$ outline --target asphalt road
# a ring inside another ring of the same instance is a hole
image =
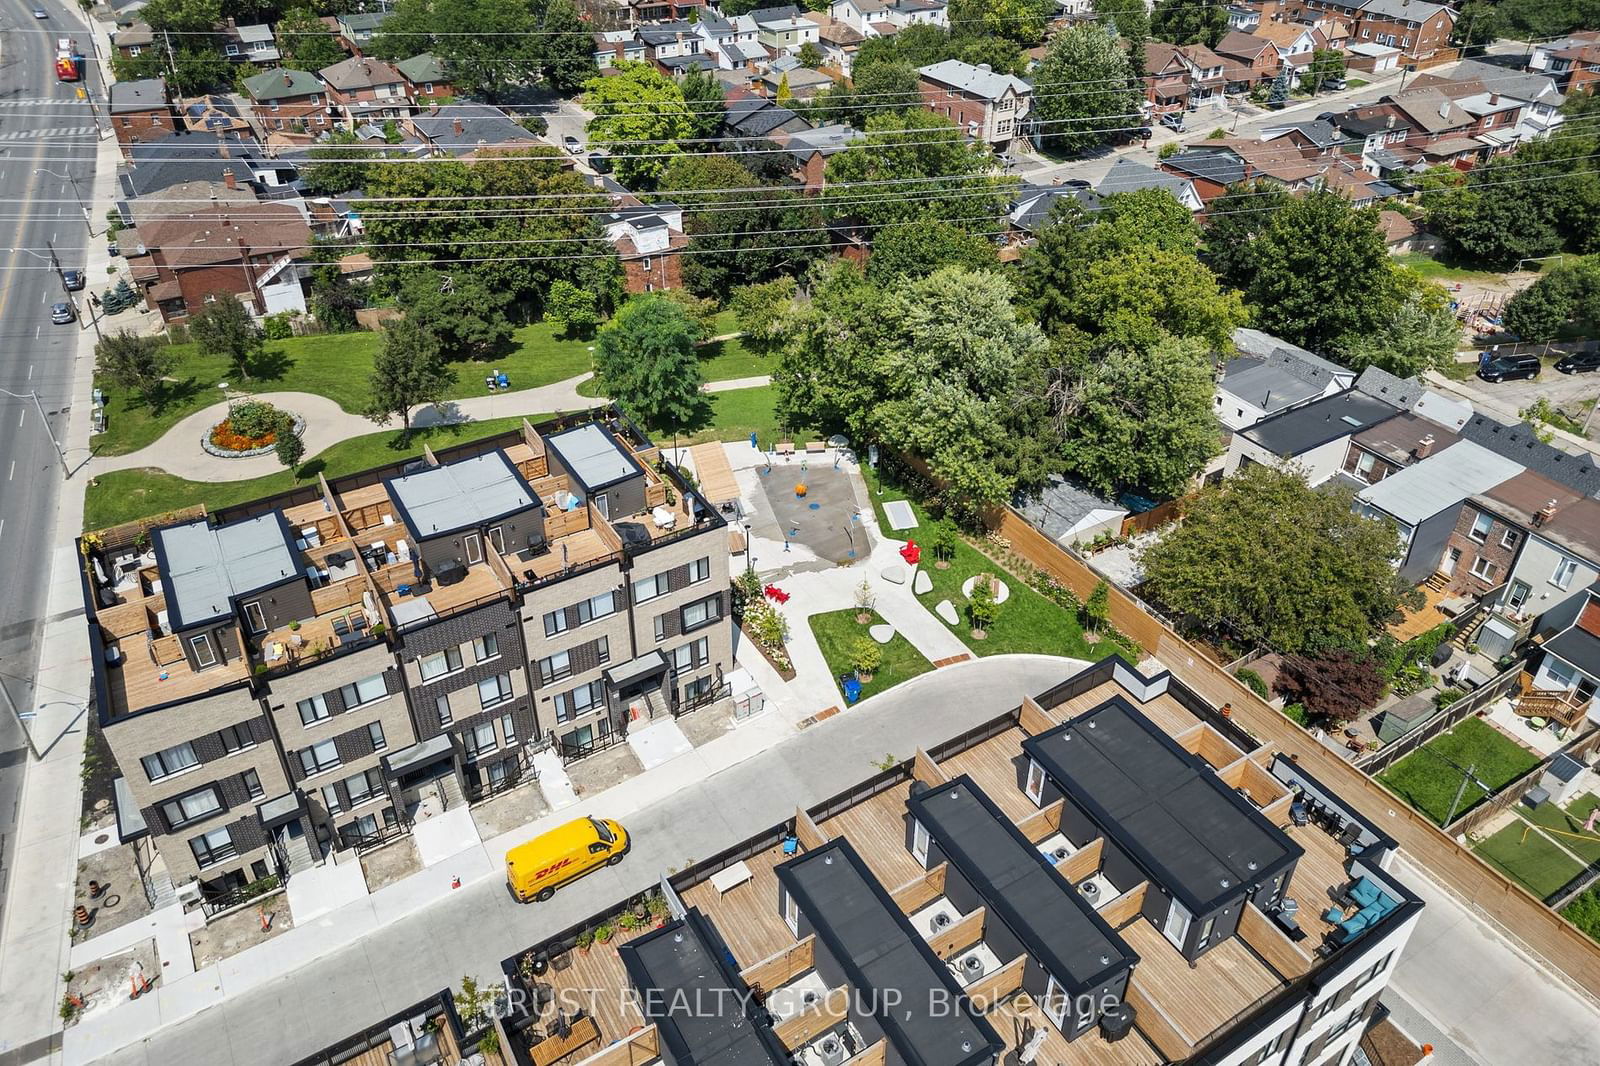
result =
[[[54,67],[55,37],[71,36],[87,47],[87,31],[76,7],[54,0],[39,0],[50,17],[36,21],[31,0],[0,0],[0,389],[19,394],[38,393],[39,404],[0,393],[0,681],[23,713],[49,699],[34,687],[44,615],[56,508],[64,475],[39,410],[59,439],[64,434],[79,332],[78,324],[52,325],[50,305],[64,299],[58,275],[48,268],[47,245],[53,241],[65,269],[81,268],[89,235],[69,184],[40,170],[76,177],[87,193],[95,164],[91,115],[71,85],[57,82]],[[27,765],[25,738],[10,711],[0,704],[0,908],[8,885],[18,799]],[[87,83],[98,97],[104,92],[97,72],[90,71]]]

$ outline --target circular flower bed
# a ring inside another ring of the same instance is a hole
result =
[[[285,426],[290,424],[296,434],[304,431],[304,419],[262,401],[245,401],[231,406],[228,417],[209,430],[202,442],[203,449],[209,454],[227,458],[256,456],[271,452]]]

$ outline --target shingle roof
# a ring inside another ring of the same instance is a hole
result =
[[[260,73],[245,79],[244,83],[247,93],[255,100],[292,98],[321,93],[326,89],[316,75],[307,72],[286,68],[281,68]]]
[[[987,64],[976,66],[956,60],[947,60],[918,68],[918,73],[925,78],[964,92],[976,95],[988,100],[1000,100],[1008,91],[1021,95],[1031,94],[1032,88],[1028,83],[1012,75],[993,72]]]
[[[1500,455],[1510,458],[1539,473],[1589,496],[1600,496],[1600,469],[1591,457],[1571,455],[1539,440],[1532,426],[1524,422],[1511,425],[1503,424],[1488,416],[1477,413],[1459,430],[1462,436]]]
[[[1258,56],[1265,50],[1273,47],[1273,42],[1255,34],[1232,31],[1222,37],[1214,50],[1219,54],[1226,56],[1231,55],[1253,59]]]
[[[167,105],[167,94],[164,80],[160,78],[150,78],[131,81],[121,81],[113,83],[110,88],[109,110],[114,113],[159,109]]]
[[[393,67],[410,81],[420,83],[445,81],[446,76],[445,68],[442,61],[430,53],[425,52],[397,62]]]
[[[466,104],[447,108],[435,107],[413,117],[412,122],[419,134],[439,147],[460,149],[469,151],[481,146],[496,146],[516,143],[539,144],[538,138],[497,108],[490,105]]]
[[[1192,148],[1162,160],[1165,166],[1224,185],[1231,185],[1245,179],[1245,164],[1233,151]]]
[[[1189,179],[1152,168],[1127,157],[1121,157],[1115,162],[1107,173],[1094,188],[1102,196],[1136,191],[1149,188],[1165,189],[1182,203],[1186,193],[1193,195],[1193,185]]]
[[[322,80],[331,86],[342,91],[349,91],[373,88],[374,86],[400,83],[403,79],[395,69],[384,62],[366,57],[351,57],[322,69],[319,73]]]
[[[1362,12],[1396,20],[1414,22],[1420,25],[1429,21],[1442,12],[1450,14],[1454,19],[1454,12],[1442,4],[1425,2],[1425,0],[1367,0],[1361,6]]]

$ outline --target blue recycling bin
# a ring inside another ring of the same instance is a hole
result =
[[[853,677],[846,677],[840,682],[847,705],[853,704],[859,700],[862,686],[860,681]]]

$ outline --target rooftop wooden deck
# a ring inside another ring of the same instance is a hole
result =
[[[1140,959],[1131,980],[1148,999],[1158,1004],[1169,1019],[1194,1046],[1202,1042],[1210,1034],[1284,983],[1240,941],[1232,937],[1203,954],[1193,967],[1148,920],[1140,918],[1118,931]]]
[[[969,774],[986,795],[1014,822],[1023,820],[1037,811],[1037,807],[1022,790],[1028,759],[1022,753],[1020,744],[1028,736],[1022,729],[1014,727],[938,764],[950,778]]]
[[[779,913],[778,888],[774,867],[790,857],[783,855],[781,845],[776,845],[761,854],[744,860],[753,873],[750,880],[722,893],[708,880],[684,892],[681,897],[686,906],[699,908],[705,914],[712,915],[717,929],[742,968],[747,968],[794,944],[795,938]]]
[[[884,888],[891,890],[925,874],[924,868],[909,854],[905,835],[907,815],[905,803],[909,793],[909,783],[902,783],[819,824],[818,828],[830,837],[847,836]]]

